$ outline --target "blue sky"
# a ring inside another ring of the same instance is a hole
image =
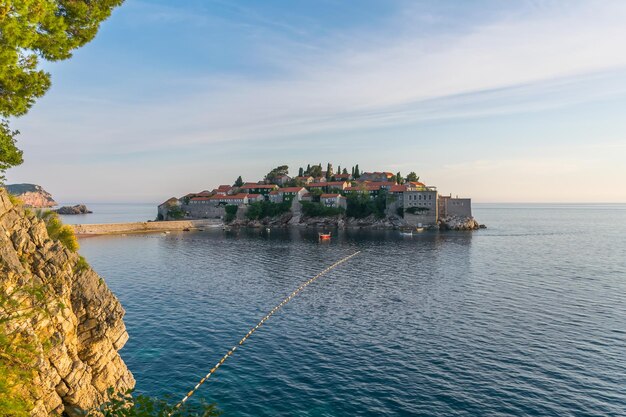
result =
[[[254,181],[274,166],[286,163],[296,172],[298,166],[319,162],[350,167],[357,163],[366,170],[416,171],[427,184],[438,186],[440,192],[469,196],[484,202],[626,202],[626,70],[626,3],[622,1],[352,1],[275,1],[198,0],[176,1],[127,0],[103,25],[96,39],[65,62],[44,64],[54,80],[50,92],[25,116],[15,121],[27,162],[8,172],[8,181],[40,183],[60,201],[91,202],[154,202],[234,181],[238,175]]]

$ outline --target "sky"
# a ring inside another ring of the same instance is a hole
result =
[[[287,164],[293,174],[308,163],[349,167],[358,164],[362,171],[416,172],[423,182],[437,187],[440,193],[470,197],[476,202],[626,202],[626,2],[619,0],[515,1],[279,0],[126,0],[102,26],[95,40],[76,52],[71,60],[43,65],[52,74],[53,87],[26,115],[13,122],[21,132],[18,145],[24,150],[25,164],[7,172],[8,183],[40,183],[58,202],[161,202],[169,198],[233,183],[240,174],[245,181],[256,181],[275,166]]]

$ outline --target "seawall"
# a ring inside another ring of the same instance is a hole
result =
[[[179,231],[185,229],[193,229],[219,227],[223,224],[221,220],[213,219],[203,219],[199,220],[162,221],[144,222],[121,223],[101,224],[89,224],[71,225],[77,235],[99,235],[114,234],[137,233],[144,233],[170,231]]]

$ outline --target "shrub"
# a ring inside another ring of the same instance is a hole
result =
[[[262,201],[249,204],[247,214],[246,212],[246,217],[251,220],[255,220],[262,219],[268,217],[273,217],[278,216],[289,211],[291,207],[291,201],[287,201],[280,203],[275,203],[267,201]]]
[[[225,219],[224,219],[227,223],[231,222],[236,218],[236,214],[238,210],[238,206],[236,205],[226,205],[225,208]]]
[[[75,252],[80,248],[72,227],[68,225],[63,225],[56,212],[50,211],[45,211],[39,210],[37,212],[37,216],[44,221],[50,239],[59,241],[68,249],[73,252]]]
[[[367,193],[352,194],[347,197],[347,208],[346,213],[348,217],[359,218],[363,218],[373,214],[380,218],[384,218],[387,201],[387,192],[381,191],[377,197],[373,199],[370,199]]]
[[[169,218],[176,219],[178,220],[183,218],[185,214],[183,210],[179,207],[178,206],[174,206],[170,208],[169,208],[167,213]]]
[[[305,216],[312,217],[327,217],[339,215],[343,214],[346,211],[341,207],[327,207],[319,203],[301,201],[302,208],[302,212]]]
[[[207,404],[203,402],[199,404],[190,403],[186,403],[181,407],[175,410],[173,405],[170,405],[166,400],[140,395],[133,397],[131,391],[124,394],[112,395],[111,389],[109,392],[112,399],[94,410],[90,410],[85,417],[165,417],[169,416],[178,417],[209,417],[218,416],[222,414],[215,404]]]
[[[79,256],[78,260],[75,266],[74,271],[75,273],[79,273],[84,271],[88,269],[89,265],[85,258],[83,256]]]
[[[421,214],[425,212],[430,210],[430,208],[426,207],[410,207],[405,210],[407,213],[414,214]]]
[[[402,207],[398,207],[396,210],[396,212],[398,216],[403,218],[404,216],[404,208]]]
[[[19,206],[23,205],[23,201],[21,199],[14,195],[10,193],[6,193],[8,194],[9,201],[15,206]]]

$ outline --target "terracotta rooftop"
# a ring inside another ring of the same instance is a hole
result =
[[[302,187],[284,187],[286,188],[281,188],[278,190],[277,190],[280,194],[280,192],[285,193],[285,192],[296,193],[306,188]]]

